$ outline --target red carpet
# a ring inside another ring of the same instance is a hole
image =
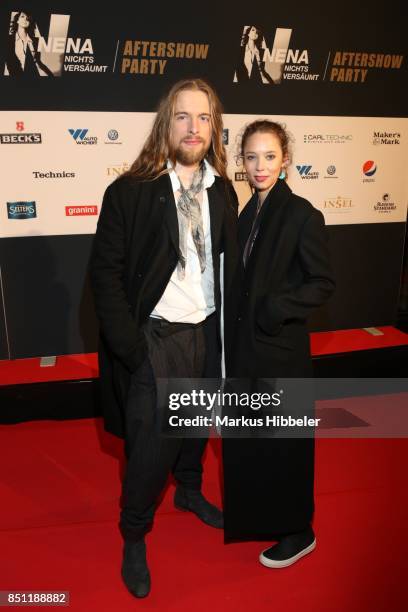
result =
[[[98,376],[97,354],[95,353],[59,356],[54,367],[41,367],[39,358],[0,361],[0,385],[6,385],[63,380],[76,380],[94,378]],[[384,335],[374,336],[362,329],[341,330],[333,332],[320,332],[311,334],[311,351],[313,356],[383,348],[395,346],[408,345],[408,334],[390,326],[376,328],[382,331]]]
[[[407,440],[334,440],[318,440],[316,462],[316,514],[314,524],[318,542],[316,551],[292,567],[282,570],[267,570],[256,561],[262,543],[224,544],[222,533],[200,523],[194,516],[176,511],[172,505],[173,485],[169,487],[157,515],[154,529],[147,539],[152,578],[152,593],[147,600],[135,601],[122,586],[120,575],[121,541],[117,526],[120,485],[121,442],[102,431],[100,421],[89,420],[60,422],[42,421],[0,427],[0,445],[2,453],[0,524],[1,567],[0,572],[0,590],[58,590],[71,591],[71,610],[101,612],[118,610],[213,611],[340,612],[405,612],[408,605],[406,578],[408,534]],[[219,441],[212,440],[206,456],[204,489],[209,498],[219,503]]]

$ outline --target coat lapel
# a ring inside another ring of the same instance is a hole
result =
[[[171,241],[175,249],[178,256],[179,256],[179,233],[177,212],[175,200],[170,178],[168,174],[165,174],[157,179],[157,194],[156,196],[162,208],[164,217],[165,224],[169,233]]]
[[[256,191],[247,203],[239,216],[238,229],[238,238],[240,254],[241,258],[244,251],[246,243],[250,234],[255,217],[256,210],[258,198]]]
[[[257,257],[257,254],[262,247],[262,245],[266,238],[269,238],[271,232],[271,228],[279,218],[279,214],[292,193],[291,190],[285,181],[279,179],[268,195],[259,214],[261,215],[259,230],[250,256],[247,263],[246,272],[250,274]]]

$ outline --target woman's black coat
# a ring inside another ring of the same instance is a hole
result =
[[[323,215],[306,200],[294,194],[283,180],[278,180],[266,198],[261,209],[259,230],[245,269],[242,262],[242,255],[256,214],[257,194],[250,200],[240,216],[238,226],[241,258],[227,298],[227,309],[231,314],[226,320],[226,362],[227,376],[252,379],[267,378],[309,378],[312,372],[309,341],[306,320],[310,312],[324,303],[333,291],[334,283],[330,267]],[[303,530],[309,525],[313,515],[314,437],[282,438],[264,438],[224,439],[225,531],[226,539],[273,539],[282,535]]]
[[[306,320],[311,311],[324,303],[334,290],[334,282],[330,267],[323,215],[306,200],[294,194],[284,181],[278,180],[262,205],[259,231],[245,269],[241,259],[233,281],[227,307],[231,314],[226,322],[227,351],[227,372],[228,376],[269,377],[298,377],[310,375],[311,369],[309,342]],[[252,226],[256,210],[257,197],[255,193],[239,217],[238,229],[240,248],[242,254]]]

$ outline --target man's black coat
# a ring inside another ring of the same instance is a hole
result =
[[[179,251],[178,221],[175,201],[169,175],[165,174],[152,181],[139,181],[130,176],[123,176],[110,185],[105,192],[96,232],[90,266],[90,272],[97,314],[100,322],[100,336],[99,359],[101,395],[106,430],[123,437],[123,403],[126,398],[131,373],[135,371],[147,355],[147,347],[141,327],[146,321],[162,295],[178,262]],[[221,307],[220,280],[220,252],[225,254],[224,265],[228,269],[235,265],[236,197],[233,188],[219,177],[215,177],[215,183],[207,190],[209,203],[214,274],[214,289],[216,310],[219,316]]]

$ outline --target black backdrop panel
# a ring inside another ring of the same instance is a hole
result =
[[[390,0],[380,6],[348,0],[338,3],[310,0],[306,3],[230,2],[127,2],[104,5],[79,1],[42,3],[28,0],[23,3],[7,0],[0,3],[0,110],[154,111],[159,99],[177,79],[198,76],[209,79],[216,87],[227,113],[382,117],[406,117],[408,108],[406,20],[402,18],[405,2]],[[11,357],[72,353],[95,350],[97,331],[86,271],[92,239],[91,235],[68,235],[1,239],[4,257],[2,263]],[[313,315],[311,329],[326,330],[395,323],[403,246],[404,223],[382,224],[329,226],[332,258],[337,281],[337,290],[327,306]],[[10,50],[9,24],[11,11],[32,12],[42,36],[51,44],[49,33],[51,15],[69,15],[68,37],[81,47],[89,41],[93,52],[61,53],[61,76],[40,77],[24,73],[20,78],[4,75],[5,58]],[[234,72],[243,69],[241,38],[246,25],[255,25],[271,51],[277,27],[291,30],[289,48],[295,53],[307,52],[307,63],[286,60],[284,69],[303,65],[316,79],[284,79],[266,84],[240,77],[233,83]],[[158,70],[151,43],[175,44],[208,45],[206,58],[167,57],[162,74]],[[361,69],[356,67],[356,54],[372,54],[376,57],[395,56],[399,68],[369,68],[363,82]],[[331,80],[336,52],[340,53],[345,71],[351,66],[352,81]],[[104,70],[79,72],[68,55],[83,59]],[[125,53],[126,41],[145,41],[147,52]],[[7,345],[3,321],[0,313],[0,356],[7,356]],[[124,67],[127,60],[134,62],[134,73]],[[147,65],[149,73],[143,74],[142,65]]]
[[[91,352],[97,349],[97,327],[94,309],[87,278],[87,267],[93,236],[89,235],[16,238],[3,239],[4,267],[7,271],[4,277],[6,290],[5,297],[7,311],[13,314],[9,323],[9,334],[12,339],[11,358],[45,355]],[[404,223],[328,226],[331,256],[337,283],[336,293],[325,307],[316,312],[310,322],[310,329],[319,331],[393,324],[396,317],[401,260],[400,246],[405,227]]]
[[[0,280],[0,360],[9,358],[8,344],[7,339],[7,334],[5,318],[5,307],[3,301],[1,290],[1,277]],[[1,275],[1,268],[0,273]]]
[[[336,290],[325,307],[316,311],[310,320],[310,329],[316,331],[388,325],[396,324],[399,290],[402,270],[401,247],[405,232],[405,223],[388,223],[386,224],[364,224],[329,226],[328,230],[330,241],[331,260],[336,282]]]
[[[170,2],[158,1],[149,3],[125,2],[105,5],[75,1],[65,2],[56,1],[49,3],[23,2],[32,11],[41,33],[47,39],[51,13],[70,15],[68,34],[73,40],[91,40],[93,64],[104,68],[103,72],[81,72],[66,70],[66,52],[62,76],[55,78],[42,78],[26,75],[20,78],[3,77],[4,60],[7,54],[10,11],[22,9],[17,1],[0,3],[0,81],[2,93],[0,108],[14,110],[152,111],[165,91],[178,79],[193,76],[208,78],[215,86],[228,113],[366,116],[406,116],[408,105],[408,88],[404,87],[407,74],[406,52],[407,48],[406,22],[402,17],[403,0],[390,0],[379,5],[348,0],[337,3],[310,0],[306,3],[272,3],[268,0],[254,2]],[[238,66],[243,66],[241,42],[244,26],[253,24],[258,27],[268,49],[272,51],[276,28],[292,29],[289,49],[300,52],[293,66],[306,66],[309,74],[317,75],[315,80],[285,79],[279,84],[263,84],[257,80],[233,82],[233,75]],[[158,63],[152,64],[158,60],[156,49],[147,46],[145,54],[139,49],[133,56],[124,54],[126,40],[133,41],[187,43],[209,45],[206,58],[168,57],[161,75]],[[399,68],[370,67],[364,77],[360,59],[348,56],[334,64],[335,52],[402,56]],[[332,68],[351,70],[349,78],[344,71],[342,81],[332,78]],[[140,60],[148,60],[147,74],[142,74]],[[299,60],[303,51],[307,51],[307,64]],[[133,59],[138,61],[132,74],[130,63]],[[124,67],[123,60],[130,60],[128,67]]]
[[[87,275],[87,268],[93,236],[87,235],[76,235],[74,236],[60,236],[13,238],[2,239],[5,265],[3,275],[5,290],[5,300],[7,312],[13,314],[9,318],[8,325],[11,342],[11,358],[90,352],[96,350],[97,325]]]

